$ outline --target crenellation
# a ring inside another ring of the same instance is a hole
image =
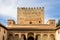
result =
[[[36,10],[40,9],[44,9],[44,7],[23,7],[19,8],[16,9],[18,9],[29,10],[35,10],[38,9]]]

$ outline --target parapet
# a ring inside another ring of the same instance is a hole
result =
[[[15,21],[10,19],[8,21],[8,27],[10,25],[14,25],[15,23]]]
[[[49,25],[54,26],[55,26],[55,20],[49,20],[48,23]]]
[[[19,7],[16,9],[23,9],[27,10],[27,9],[31,10],[32,8],[32,10],[39,9],[44,9],[44,7],[23,7],[19,8]]]

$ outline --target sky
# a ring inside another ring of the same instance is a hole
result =
[[[17,7],[44,7],[44,17],[45,21],[44,19],[45,23],[50,19],[55,19],[56,21],[60,19],[60,0],[0,0],[0,23],[4,24],[6,26],[8,21],[6,20],[11,19],[15,20],[16,24],[17,22]]]

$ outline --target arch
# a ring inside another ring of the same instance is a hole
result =
[[[8,36],[8,40],[12,40],[13,38],[13,34],[10,33]]]
[[[15,34],[15,36],[20,36],[17,34]]]
[[[43,40],[47,40],[48,35],[46,34],[43,35]]]
[[[29,32],[28,35],[29,38],[31,36],[34,37],[34,33],[33,32]]]
[[[14,36],[12,35],[14,34],[9,34],[10,37]]]
[[[28,35],[34,35],[34,33],[30,32],[29,31]]]
[[[50,36],[50,40],[55,40],[55,38],[54,34],[51,34]]]
[[[18,40],[19,38],[19,34],[15,34],[15,36],[14,40]]]
[[[22,40],[26,40],[26,36],[23,34],[22,33],[21,38]]]
[[[30,36],[29,38],[28,36],[28,40],[34,40],[34,37]]]
[[[42,21],[41,17],[39,20],[39,23],[43,22]]]
[[[36,40],[40,40],[41,37],[40,34],[37,34],[36,36]]]

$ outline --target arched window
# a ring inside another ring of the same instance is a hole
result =
[[[55,40],[55,37],[52,33],[50,36],[50,40]]]
[[[43,36],[43,40],[47,40],[47,34],[44,34]]]
[[[40,17],[39,23],[43,22],[42,21]]]
[[[19,40],[19,34],[15,34],[15,36],[14,40]]]
[[[13,36],[13,34],[9,34],[9,36]]]
[[[16,37],[20,35],[16,34],[15,34]]]
[[[28,35],[34,35],[34,33],[30,32],[29,31]]]
[[[6,32],[4,29],[4,34]]]
[[[26,40],[26,37],[23,33],[21,36],[21,40]]]
[[[41,38],[40,34],[37,34],[36,36],[36,40],[41,40]]]
[[[38,22],[41,23],[41,21]]]
[[[13,38],[13,34],[9,34],[8,36],[8,40],[12,40]]]

